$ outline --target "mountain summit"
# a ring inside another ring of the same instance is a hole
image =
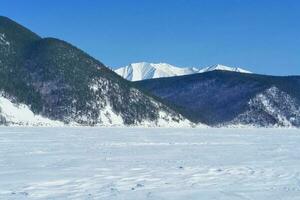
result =
[[[133,63],[127,66],[116,69],[115,72],[124,78],[131,81],[137,81],[156,78],[168,77],[186,75],[198,73],[202,73],[216,70],[229,71],[243,73],[251,73],[251,72],[240,68],[234,67],[230,67],[218,64],[219,65],[215,65],[208,67],[203,68],[187,67],[178,67],[165,63],[153,63],[142,62],[138,63]]]
[[[218,70],[225,71],[237,72],[242,73],[253,73],[247,70],[241,69],[243,68],[233,67],[229,67],[224,65],[218,64],[216,65],[215,65],[201,69],[197,72],[202,73],[212,71]]]

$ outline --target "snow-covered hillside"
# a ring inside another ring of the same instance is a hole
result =
[[[273,86],[273,87],[267,89],[263,92],[258,94],[248,102],[248,109],[243,113],[237,116],[229,125],[248,125],[255,127],[255,126],[272,127],[300,127],[300,107],[295,98]]]
[[[60,121],[48,119],[48,118],[43,116],[34,114],[34,113],[28,105],[22,103],[18,103],[14,102],[13,98],[5,96],[3,92],[0,92],[0,125],[13,126],[49,126],[53,127],[68,126],[82,126],[77,122],[74,119],[70,119],[68,125]],[[163,109],[159,111],[158,116],[156,120],[150,120],[150,119],[137,122],[130,126],[145,127],[191,127],[193,124],[188,120],[184,118],[177,118]],[[123,116],[115,112],[108,102],[104,102],[103,108],[99,108],[100,114],[96,123],[94,126],[115,127],[125,127],[127,126],[124,121]],[[83,119],[80,120],[85,120],[88,116],[79,116]],[[198,124],[198,127],[206,127],[206,125]],[[155,103],[155,105],[159,110],[159,103]],[[99,104],[99,102],[95,102],[94,104]],[[132,100],[137,98],[136,95]]]
[[[27,105],[23,104],[17,104],[15,103],[10,99],[6,97],[2,94],[0,92],[0,124],[18,126],[63,126],[63,123],[61,122],[48,119],[39,115],[35,115]]]
[[[119,76],[110,70],[102,63],[66,41],[50,37],[42,38],[25,27],[6,17],[0,16],[0,113],[0,125],[53,125],[51,119],[67,124],[82,126],[171,126],[181,127],[189,124],[189,121],[178,112],[176,108],[173,109],[157,99],[150,96],[135,87],[130,83]]]
[[[156,63],[139,62],[141,63],[133,63],[127,66],[116,69],[115,72],[124,78],[131,81],[136,81],[150,79],[154,78],[169,77],[176,76],[193,74],[198,73],[202,73],[210,71],[219,70],[231,71],[235,72],[246,73],[252,73],[249,71],[245,70],[241,68],[224,66],[219,64],[208,67],[203,68],[185,67],[178,67],[165,63],[160,63],[154,64]]]

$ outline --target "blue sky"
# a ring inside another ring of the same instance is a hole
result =
[[[106,0],[25,0],[1,0],[0,14],[11,18],[44,37],[56,37],[67,41],[77,46],[109,66],[122,66],[132,62],[146,61],[151,62],[165,62],[180,66],[207,66],[219,63],[231,66],[240,66],[258,73],[279,75],[296,74],[300,75],[300,1],[282,0]]]

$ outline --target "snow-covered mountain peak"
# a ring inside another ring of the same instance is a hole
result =
[[[238,67],[231,67],[220,64],[218,64],[208,67],[204,68],[201,70],[199,71],[201,72],[205,72],[217,70],[230,71],[234,72],[247,73],[253,73],[251,72]]]
[[[183,75],[191,74],[199,72],[198,71],[198,69],[194,68],[184,68],[178,67],[165,63],[153,63],[141,62],[139,63],[134,63],[130,64],[127,66],[119,68],[120,69],[115,70],[115,72],[124,78],[131,81],[136,81],[155,78],[167,77]]]
[[[124,78],[131,81],[136,81],[155,78],[168,77],[185,75],[198,73],[202,73],[217,70],[230,71],[244,73],[250,73],[252,72],[236,67],[230,67],[223,65],[219,64],[208,67],[203,68],[189,67],[179,67],[166,63],[155,63],[141,62],[137,62],[139,63],[134,63],[130,64],[127,66],[116,69],[115,72]]]

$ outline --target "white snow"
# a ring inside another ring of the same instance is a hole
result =
[[[155,78],[183,75],[196,73],[196,69],[190,68],[184,68],[176,67],[166,63],[160,63],[154,64],[156,63],[150,63],[143,62],[139,63],[133,63],[125,67],[120,68],[114,71],[118,74],[124,78],[133,81]]]
[[[63,123],[61,122],[48,119],[39,115],[35,115],[27,105],[23,104],[17,104],[13,103],[10,99],[5,97],[0,93],[0,116],[5,118],[6,123],[9,125],[13,125],[18,126],[18,125],[23,126],[63,126]]]
[[[282,123],[284,127],[291,127],[292,125],[289,120],[285,116],[280,113],[280,111],[276,110],[270,101],[271,100],[270,97],[264,94],[260,94],[255,98],[258,99],[260,101],[263,106],[265,111],[266,111],[271,115],[278,119],[278,121]],[[272,99],[274,99],[276,94],[277,93],[279,92],[278,88],[274,87],[271,88],[267,90],[267,94],[272,95]],[[295,111],[297,111],[296,108]],[[289,96],[288,98],[290,98]]]
[[[124,126],[124,122],[122,116],[115,113],[112,108],[108,103],[103,110],[102,109],[100,113],[100,117],[99,119],[101,123],[101,126]]]
[[[6,40],[6,37],[4,33],[0,33],[0,45],[4,45],[9,46],[10,45],[9,41]]]
[[[199,73],[201,73],[217,70],[229,71],[243,73],[253,73],[251,72],[238,67],[230,67],[219,64],[218,64],[216,65],[215,65],[201,69],[200,71],[199,69]]]
[[[296,129],[184,129],[104,128],[33,128],[1,127],[0,132],[0,199],[12,199],[16,200],[27,199],[70,199],[74,200],[89,199],[114,200],[150,199],[179,200],[185,199],[194,200],[202,199],[243,200],[258,200],[275,199],[298,200],[300,195],[300,131]]]
[[[108,87],[108,80],[101,79],[93,80],[89,86],[90,90],[93,91],[95,99],[92,103],[94,109],[100,111],[100,114],[96,124],[96,126],[116,127],[125,127],[125,118],[122,117],[128,117],[126,112],[124,113],[119,113],[115,111],[110,103],[109,99],[103,98],[101,97],[109,94],[111,88]],[[144,127],[191,127],[193,124],[182,116],[173,112],[159,102],[154,99],[150,97],[145,96],[142,92],[134,88],[131,88],[128,94],[131,102],[138,102],[142,99],[148,98],[152,103],[155,108],[159,112],[157,120],[150,120],[145,117],[143,121],[136,120],[131,126]],[[84,121],[87,121],[87,116],[81,116],[80,119]],[[121,95],[118,99],[119,104],[123,104]],[[119,89],[117,84],[112,85],[117,90]],[[198,126],[206,126],[199,123]]]
[[[219,70],[231,71],[235,72],[246,73],[252,73],[248,71],[241,68],[235,67],[230,67],[218,64],[213,66],[203,68],[187,67],[178,67],[165,63],[153,63],[141,62],[139,63],[133,63],[127,66],[116,69],[115,72],[124,78],[131,81],[136,81],[155,78],[168,77],[186,75],[198,73],[202,73],[210,71]]]
[[[23,104],[16,104],[8,98],[4,97],[0,91],[0,120],[1,122],[1,117],[5,119],[5,124],[11,126],[48,126],[55,127],[60,126],[77,127],[81,125],[71,120],[69,124],[64,124],[63,122],[51,120],[39,115],[35,115],[27,105]],[[179,119],[179,116],[175,119],[169,114],[160,110],[158,119],[153,121],[147,120],[130,125],[131,127],[191,127],[193,124],[188,120],[184,118]],[[130,126],[124,124],[124,121],[121,115],[115,112],[108,101],[107,99],[102,109],[101,107],[100,113],[97,124],[94,126],[103,127],[125,127]],[[81,116],[81,120],[88,120],[86,115]],[[207,127],[203,124],[199,123],[197,127]]]
[[[259,125],[254,123],[254,121],[259,121],[265,124],[264,126],[273,127],[292,127],[296,124],[298,124],[297,119],[300,119],[300,108],[297,102],[297,100],[285,92],[282,91],[276,87],[273,86],[258,94],[253,98],[248,101],[249,109],[237,116],[229,125],[231,127],[248,126],[248,127],[252,126],[253,127]],[[261,118],[257,115],[262,113],[262,112],[266,113],[273,118],[277,122],[274,124],[270,124],[267,119]],[[260,109],[259,113],[254,111]],[[256,119],[251,121],[250,123],[249,119]],[[243,122],[243,119],[246,119],[246,121]]]
[[[195,126],[196,125],[184,118],[177,121],[173,119],[173,117],[169,114],[163,111],[160,111],[158,120],[154,121],[145,120],[140,123],[137,123],[136,127],[146,127],[150,128],[151,127],[170,128],[189,128],[193,126]],[[207,128],[208,126],[204,124],[200,123],[198,123],[197,126],[199,128]]]

